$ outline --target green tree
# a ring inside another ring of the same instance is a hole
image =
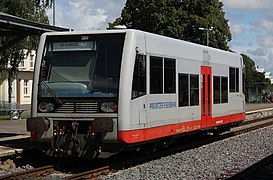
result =
[[[256,68],[255,63],[251,58],[244,54],[240,54],[242,55],[245,67],[245,92],[247,102],[249,99],[248,95],[250,90],[251,89],[257,89],[260,94],[262,90],[266,88],[268,84],[270,84],[268,79],[265,79],[265,78],[264,74],[256,71]]]
[[[227,50],[229,50],[228,43],[231,39],[231,35],[228,24],[228,20],[224,19],[223,3],[218,0],[127,0],[120,17],[116,19],[113,23],[109,23],[109,27],[110,29],[117,25],[124,25],[128,28],[138,29],[175,38],[197,43],[202,44],[206,44],[207,32],[199,29],[201,27],[207,29],[213,28],[209,32],[209,45],[216,48]]]
[[[201,27],[207,29],[212,29],[208,32],[209,34],[209,46],[225,50],[229,50],[228,43],[231,39],[231,35],[230,30],[228,24],[228,20],[224,16],[225,14],[223,10],[223,3],[218,0],[183,0],[181,6],[181,8],[186,12],[186,16],[182,23],[185,23],[184,39],[189,41],[194,42],[201,44],[206,44],[206,40],[207,32],[199,29]]]
[[[19,33],[17,36],[13,35],[0,36],[0,47],[17,38],[21,40],[20,42],[5,50],[0,52],[0,72],[2,76],[8,78],[9,84],[9,101],[11,101],[11,81],[15,78],[18,71],[18,66],[20,62],[25,56],[23,49],[29,49],[27,50],[36,49],[38,41],[38,37],[29,37],[26,39],[26,37],[21,37]],[[45,8],[49,6],[48,1],[44,0],[0,0],[0,11],[8,14],[16,16],[33,21],[47,24],[49,23],[48,18],[46,15]],[[22,41],[24,39],[27,40]]]

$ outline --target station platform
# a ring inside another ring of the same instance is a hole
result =
[[[12,120],[0,121],[0,159],[4,157],[18,155],[22,153],[27,150],[30,150],[35,148],[36,147],[32,145],[29,140],[30,139],[29,132],[26,131],[26,119],[20,119],[18,120]],[[262,103],[260,104],[246,104],[246,112],[258,110],[265,109],[273,108],[273,103]]]

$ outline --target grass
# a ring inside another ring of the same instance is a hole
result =
[[[0,121],[6,120],[10,120],[10,116],[8,115],[0,115]],[[21,115],[21,119],[26,119],[30,117],[31,116],[27,114],[22,116]]]
[[[0,115],[0,120],[10,120],[10,116],[8,115],[2,115],[1,117]]]

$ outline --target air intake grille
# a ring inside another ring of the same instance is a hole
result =
[[[65,103],[60,106],[60,107],[55,110],[55,112],[60,113],[94,113],[98,112],[98,103],[96,102],[65,102]]]

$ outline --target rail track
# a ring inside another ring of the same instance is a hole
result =
[[[17,179],[15,180],[22,179],[29,179],[33,177],[42,177],[55,171],[54,168],[54,166],[48,165],[50,166],[45,166],[29,170],[21,172],[19,172],[3,176],[0,177],[0,180],[4,180],[8,179],[12,180],[15,179],[13,180]]]
[[[200,142],[195,142],[188,144],[184,146],[176,147],[177,146],[172,147],[166,151],[162,151],[154,153],[151,155],[147,157],[148,156],[137,156],[137,158],[129,158],[129,160],[124,161],[116,163],[113,159],[112,162],[109,166],[109,170],[112,171],[117,171],[117,170],[126,168],[131,167],[135,165],[144,163],[158,158],[185,150],[194,148],[217,141],[225,139],[230,137],[239,135],[248,132],[261,128],[273,125],[273,120],[269,121],[270,122],[260,123],[266,121],[267,121],[271,118],[273,118],[273,117],[266,117],[268,118],[263,118],[259,120],[254,120],[243,123],[241,127],[243,126],[247,126],[254,123],[258,123],[260,124],[253,126],[255,127],[241,128],[237,128],[239,129],[219,136],[212,136],[204,141],[204,140],[198,141]],[[235,170],[231,171],[230,169],[229,176],[235,175],[234,174],[238,173],[238,170]],[[83,178],[83,176],[81,177],[80,175],[76,175],[79,179]],[[81,173],[84,174],[86,177],[86,173]],[[118,157],[114,158],[118,160]]]
[[[209,135],[207,138],[197,137],[197,139],[188,141],[182,145],[179,145],[179,140],[175,143],[166,149],[154,152],[152,152],[149,156],[138,153],[140,152],[132,153],[124,153],[121,155],[117,155],[113,157],[101,164],[99,168],[93,167],[87,170],[70,175],[65,176],[65,178],[73,180],[78,179],[90,179],[95,178],[100,175],[107,173],[111,171],[117,171],[121,169],[127,168],[153,160],[161,157],[170,155],[179,152],[190,149],[196,148],[207,144],[225,139],[230,137],[235,136],[258,129],[269,126],[273,125],[273,120],[271,115],[270,117],[262,118],[258,120],[253,120],[244,122],[238,128],[234,128],[232,131],[216,136]],[[45,166],[29,170],[22,172],[11,174],[3,176],[0,176],[0,180],[3,179],[27,179],[31,177],[43,177],[47,176],[55,171],[55,170],[60,168],[55,165],[51,165],[49,166]],[[222,177],[231,177],[239,172],[238,168],[233,170],[230,170],[225,174],[222,175]],[[184,141],[190,137],[182,137]],[[219,177],[218,179],[227,179]],[[256,123],[256,125],[249,126],[251,125]]]

